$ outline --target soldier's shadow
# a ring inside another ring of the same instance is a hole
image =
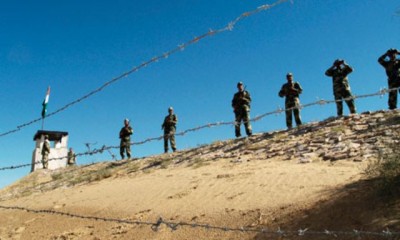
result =
[[[384,197],[376,190],[375,180],[361,181],[349,184],[341,188],[334,191],[325,191],[320,193],[324,196],[328,196],[327,200],[322,200],[310,207],[297,212],[286,215],[279,216],[278,219],[285,219],[284,222],[272,224],[265,226],[258,226],[259,228],[276,229],[280,228],[285,231],[292,231],[296,232],[301,229],[307,229],[310,231],[324,232],[325,230],[334,231],[342,231],[350,233],[336,236],[325,234],[312,234],[301,236],[295,235],[284,237],[268,234],[257,234],[254,238],[255,240],[268,239],[366,239],[388,239],[371,235],[363,235],[359,237],[355,234],[351,234],[354,230],[374,232],[382,233],[383,230],[388,229],[393,232],[398,232],[400,229],[400,200],[398,196]],[[400,235],[395,238],[389,239],[400,239]]]

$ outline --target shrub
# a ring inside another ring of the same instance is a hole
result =
[[[91,180],[94,181],[99,181],[103,179],[108,178],[112,176],[112,172],[108,169],[101,169],[96,172],[92,176]]]
[[[79,184],[83,182],[89,182],[90,178],[89,180],[88,176],[83,176],[79,175],[78,177],[74,178],[69,181],[69,184],[73,186]]]
[[[140,164],[136,162],[135,163],[129,164],[127,168],[127,173],[137,172],[140,168]]]
[[[390,195],[396,195],[400,193],[400,188],[399,190],[400,182],[400,150],[394,145],[389,146],[388,152],[380,153],[378,159],[370,163],[365,170],[365,174],[370,177],[375,178],[378,186],[377,190],[382,194],[387,196]]]
[[[163,169],[169,168],[168,167],[173,161],[173,159],[163,159],[165,160],[161,161],[160,167]]]
[[[191,159],[189,165],[188,163],[188,167],[193,167],[191,168],[195,169],[205,166],[209,165],[211,164],[205,161],[207,160],[199,158],[193,158],[195,159]]]
[[[62,173],[55,173],[51,175],[52,180],[60,180],[62,177]]]

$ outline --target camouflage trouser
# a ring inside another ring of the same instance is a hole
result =
[[[337,114],[338,116],[342,116],[343,114],[343,104],[342,99],[344,99],[351,98],[352,96],[350,89],[334,89],[334,95],[336,103],[337,109]],[[349,109],[350,113],[354,114],[356,111],[354,100],[355,99],[351,99],[349,100],[345,100],[346,103]]]
[[[302,123],[300,115],[300,111],[299,106],[300,108],[300,102],[298,98],[293,98],[295,99],[286,99],[285,104],[285,109],[289,109],[285,111],[286,115],[286,124],[289,129],[292,128],[292,114],[293,112],[295,119],[297,127],[298,125],[299,127]]]
[[[48,155],[50,154],[46,153],[44,154],[42,154],[42,161],[43,169],[47,169],[48,167]]]
[[[71,166],[75,165],[75,159],[73,158],[68,158],[67,163],[70,167]]]
[[[243,121],[247,135],[250,136],[252,135],[252,128],[250,122],[250,116],[249,112],[250,112],[248,108],[242,108],[244,109],[234,111],[235,115],[235,135],[236,137],[240,137],[241,135],[240,125],[242,121]]]
[[[389,109],[396,109],[397,107],[397,94],[398,96],[397,90],[391,90],[393,91],[389,91],[389,97],[388,101]],[[389,89],[396,88],[400,87],[400,77],[399,79],[389,80],[388,81]],[[399,91],[400,93],[400,88]]]
[[[165,153],[168,152],[168,139],[170,142],[171,148],[175,153],[176,149],[175,134],[175,129],[172,129],[168,131],[164,131],[164,151]]]
[[[131,156],[130,141],[131,140],[125,140],[121,139],[120,146],[120,154],[122,159],[126,158],[125,157],[124,154],[125,150],[128,158],[132,157]]]

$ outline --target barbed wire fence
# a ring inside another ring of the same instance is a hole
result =
[[[248,120],[251,122],[255,122],[260,120],[268,116],[281,114],[281,113],[299,108],[301,109],[310,107],[318,105],[322,106],[333,103],[343,101],[341,100],[328,100],[320,99],[314,102],[287,109],[278,108],[277,110],[265,113],[257,116]],[[189,133],[198,131],[209,128],[222,126],[233,125],[237,125],[236,121],[222,121],[218,122],[210,123],[178,132],[179,133],[172,133],[177,136],[184,136]],[[393,91],[398,91],[400,88],[394,88],[390,89],[382,88],[378,92],[367,94],[359,95],[355,95],[351,97],[343,99],[344,101],[354,99],[359,99],[378,96],[382,97],[386,94]],[[121,146],[108,146],[104,145],[100,148],[90,149],[88,151],[74,154],[77,157],[91,155],[99,154],[103,154],[104,152],[108,152],[112,149],[119,149]],[[1,167],[0,171],[11,170],[20,168],[27,167],[41,163],[41,161],[35,161],[37,162],[24,164]],[[130,146],[137,145],[142,145],[150,142],[163,140],[165,135],[160,135],[162,136],[148,138],[144,140],[137,142],[131,142]],[[62,157],[52,158],[48,159],[48,161],[53,161],[67,159],[67,156],[60,156]]]
[[[175,232],[180,227],[200,228],[209,231],[237,232],[253,234],[258,233],[266,235],[283,237],[292,236],[302,236],[306,237],[312,235],[321,235],[330,236],[336,238],[343,236],[357,237],[358,238],[366,236],[371,237],[377,237],[391,239],[391,238],[400,236],[400,232],[390,231],[388,228],[379,232],[358,230],[354,229],[351,231],[338,231],[325,229],[321,231],[310,230],[309,228],[301,228],[295,231],[293,230],[284,230],[280,228],[276,230],[266,228],[244,227],[246,226],[239,227],[217,226],[206,224],[183,222],[182,221],[178,222],[166,221],[160,216],[156,222],[131,220],[93,216],[89,216],[52,210],[42,209],[32,209],[24,207],[14,206],[6,206],[0,205],[0,209],[7,210],[12,210],[25,211],[29,213],[38,214],[57,215],[72,218],[77,218],[87,220],[134,225],[139,225],[150,226],[151,230],[158,232],[163,225]]]
[[[208,37],[214,36],[214,35],[233,30],[236,25],[241,21],[246,18],[264,11],[266,11],[281,4],[285,2],[291,2],[294,0],[279,0],[271,4],[262,5],[258,7],[254,10],[243,13],[232,21],[228,23],[225,27],[215,30],[211,29],[207,32],[184,43],[180,44],[176,47],[170,50],[152,58],[138,65],[116,77],[106,82],[101,86],[85,95],[81,97],[46,115],[46,118],[51,117],[67,109],[72,106],[81,102],[98,93],[102,91],[109,86],[129,76],[133,73],[139,71],[139,70],[157,62],[161,60],[166,59],[170,56],[184,50],[188,47]],[[42,118],[38,118],[19,125],[14,129],[1,133],[0,136],[1,137],[17,132],[24,128],[42,120]]]
[[[376,237],[389,239],[400,236],[400,232],[393,232],[388,229],[383,230],[380,232],[356,230],[348,231],[337,231],[325,229],[321,231],[314,231],[307,228],[301,228],[295,231],[291,230],[260,228],[217,226],[207,224],[203,224],[184,222],[177,222],[167,221],[160,217],[155,222],[145,221],[140,221],[92,216],[88,216],[65,212],[42,209],[33,209],[16,206],[6,206],[0,205],[0,209],[7,210],[16,210],[36,214],[48,214],[80,219],[134,225],[141,225],[150,226],[151,230],[156,232],[160,230],[162,226],[165,226],[173,231],[177,230],[181,227],[200,228],[209,231],[216,231],[250,233],[258,233],[273,236],[283,237],[288,236],[302,236],[321,235],[337,238],[341,236],[347,236],[359,238],[364,237]],[[232,31],[237,23],[247,17],[269,9],[285,2],[292,2],[292,0],[280,0],[272,4],[265,4],[252,11],[242,13],[239,17],[229,23],[223,28],[215,30],[210,29],[209,31],[182,44],[173,49],[144,62],[139,65],[103,84],[102,86],[50,113],[45,117],[50,117],[62,112],[68,108],[83,101],[92,96],[102,91],[109,86],[139,70],[168,57],[183,50],[187,47],[196,43],[205,38],[227,31]],[[227,125],[236,125],[235,121],[211,123],[185,130],[175,134],[178,136],[184,136],[188,133],[197,131],[208,128]],[[103,145],[101,148],[90,150],[75,154],[78,156],[101,154],[106,151],[114,156],[110,151],[112,149],[118,149],[120,146],[107,146]],[[11,130],[1,133],[0,137],[15,133],[26,127],[42,120],[42,118],[38,118],[22,124]],[[384,88],[375,93],[355,96],[343,100],[381,96],[391,91],[396,91],[400,88],[388,89]],[[286,109],[278,108],[277,110],[265,113],[250,119],[250,122],[256,122],[270,115],[276,115],[295,108]],[[305,108],[317,105],[324,105],[334,103],[342,100],[325,100],[321,99],[317,101],[302,105],[298,108]],[[34,164],[40,164],[41,160],[37,162],[12,166],[1,167],[0,171],[9,170],[32,166]],[[162,140],[165,136],[149,138],[142,141],[130,143],[132,145],[142,145],[149,142]],[[67,156],[49,159],[51,161],[66,159]],[[395,15],[400,16],[400,10],[397,10]]]

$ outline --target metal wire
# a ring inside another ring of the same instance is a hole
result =
[[[122,219],[91,216],[86,216],[78,214],[42,209],[33,209],[17,206],[6,206],[0,205],[0,209],[9,210],[25,211],[29,213],[40,214],[46,214],[57,215],[72,218],[78,218],[87,220],[109,222],[133,225],[143,225],[150,226],[153,231],[159,231],[161,226],[164,225],[174,231],[178,230],[179,227],[201,228],[207,231],[216,231],[233,232],[250,233],[248,234],[261,233],[267,235],[284,237],[282,236],[298,236],[319,235],[323,235],[335,237],[344,236],[351,236],[358,237],[369,236],[385,238],[390,238],[400,236],[400,232],[391,232],[388,228],[380,232],[368,231],[362,231],[354,229],[353,231],[332,231],[326,229],[322,231],[313,231],[308,228],[300,229],[295,231],[291,230],[283,230],[279,228],[275,230],[264,228],[235,227],[221,226],[215,226],[208,224],[203,224],[183,222],[176,222],[166,221],[161,217],[155,222],[126,220]]]
[[[116,82],[149,65],[157,62],[160,60],[168,58],[169,56],[178,52],[182,51],[189,46],[194,44],[205,38],[228,31],[232,31],[237,23],[245,18],[270,9],[289,0],[279,0],[274,3],[263,5],[252,11],[242,13],[239,17],[230,22],[224,27],[220,29],[214,30],[210,29],[209,31],[182,44],[180,44],[175,48],[160,55],[154,57],[150,59],[120,75],[103,84],[103,85],[98,88],[79,98],[65,105],[57,110],[46,115],[46,117],[50,117],[55,115],[80,102],[102,91],[107,87]],[[20,131],[23,128],[33,124],[42,120],[42,118],[38,118],[23,124],[19,125],[14,129],[1,133],[0,136],[1,137]]]
[[[265,113],[253,118],[248,121],[255,122],[260,120],[268,116],[273,115],[281,114],[281,113],[299,108],[301,109],[317,105],[323,106],[329,104],[342,101],[342,100],[326,100],[320,99],[314,102],[302,105],[298,107],[289,108],[285,110],[280,108],[274,111]],[[182,131],[178,133],[173,133],[170,135],[184,136],[188,133],[198,131],[203,129],[221,126],[228,125],[234,125],[238,123],[235,121],[228,121],[224,122],[220,122],[210,123],[200,126],[192,128]],[[348,98],[342,99],[344,100],[348,100],[361,98],[365,98],[377,96],[382,96],[392,91],[398,91],[400,88],[396,88],[388,89],[384,88],[375,93],[360,95],[356,95]],[[108,146],[104,145],[100,148],[91,150],[84,152],[75,154],[77,157],[82,156],[98,154],[102,154],[104,151],[108,151],[111,149],[119,149],[121,146]],[[136,145],[142,145],[154,141],[159,141],[164,139],[164,135],[156,137],[148,138],[142,141],[138,142],[134,142],[130,143],[131,146]],[[35,161],[37,162],[27,164],[15,165],[3,167],[0,168],[0,171],[17,169],[20,168],[31,166],[34,164],[40,164],[42,161]],[[51,158],[47,161],[53,161],[67,159],[67,156],[61,156],[63,157]]]

